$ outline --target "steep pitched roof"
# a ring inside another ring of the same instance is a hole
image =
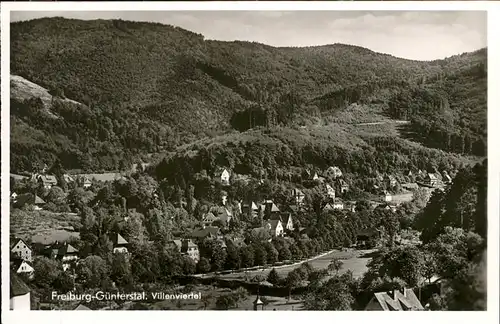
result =
[[[422,310],[424,309],[422,305],[416,296],[412,289],[404,289],[403,293],[397,290],[393,292],[379,292],[374,294],[374,297],[383,310],[390,311],[397,311],[418,310]]]
[[[110,240],[113,242],[113,246],[129,244],[128,243],[119,233],[111,233],[109,236]]]
[[[426,178],[430,179],[431,180],[436,180],[438,179],[436,175],[432,173],[428,173]]]
[[[71,245],[65,243],[58,247],[56,247],[58,250],[57,254],[59,255],[57,256],[63,256],[71,254],[77,254],[78,252],[78,250]]]
[[[26,193],[18,196],[16,204],[19,205],[27,205],[25,204],[34,205],[40,205],[45,204],[45,201],[38,196],[30,193]]]
[[[26,244],[26,242],[20,238],[11,238],[10,241],[10,249],[14,248],[19,242],[19,241],[23,242],[24,245],[29,248],[28,244]]]
[[[11,258],[12,269],[16,271],[16,272],[23,263],[29,264],[29,263],[22,259],[18,258]]]
[[[88,307],[82,304],[80,304],[75,308],[72,310],[81,310],[88,311],[93,310]]]
[[[212,212],[210,212],[206,213],[203,217],[203,222],[213,222],[217,220],[218,220],[218,216],[217,218]]]
[[[16,180],[23,180],[29,178],[28,176],[19,175],[17,174],[12,174],[11,172],[10,177]]]
[[[225,170],[228,174],[229,172],[229,170],[227,168],[223,167],[217,167],[214,173],[215,178],[216,177],[221,177]]]
[[[23,280],[22,280],[12,271],[10,271],[10,298],[18,296],[25,295],[30,292],[30,289]]]
[[[191,237],[199,238],[203,238],[209,236],[209,235],[213,236],[217,236],[219,234],[220,230],[218,227],[214,227],[208,226],[206,228],[198,230],[196,230],[191,233]]]
[[[53,185],[57,184],[57,180],[55,176],[53,175],[39,175],[39,179],[42,180],[43,183],[51,184]]]
[[[180,250],[182,247],[182,241],[179,239],[175,239],[171,241],[173,242],[172,243]]]
[[[270,211],[271,213],[278,212],[280,211],[278,207],[276,205],[272,200],[267,200],[262,206],[264,211],[268,208],[270,208]]]

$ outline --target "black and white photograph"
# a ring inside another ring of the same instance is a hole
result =
[[[10,145],[9,189],[9,218],[2,217],[2,231],[8,231],[8,260],[1,260],[10,275],[10,311],[46,310],[271,311],[487,311],[488,191],[488,72],[487,11],[388,11],[257,11],[32,11],[10,11],[10,121]]]

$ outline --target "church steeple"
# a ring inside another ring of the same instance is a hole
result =
[[[260,294],[258,289],[256,300],[255,298],[255,301],[253,302],[254,306],[254,310],[257,311],[258,309],[259,304],[261,306],[261,310],[263,310],[263,308],[264,304],[260,298]]]

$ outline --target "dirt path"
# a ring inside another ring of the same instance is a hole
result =
[[[388,121],[371,122],[367,123],[363,123],[355,124],[358,126],[378,125],[387,124],[407,124],[411,123],[409,121],[401,120],[386,120]]]

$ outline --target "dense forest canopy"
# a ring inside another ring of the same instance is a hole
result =
[[[341,134],[332,138],[318,138],[315,132],[329,132],[331,128],[314,127],[310,125],[324,125],[354,104],[359,104],[369,115],[371,107],[376,107],[382,115],[410,121],[399,138],[390,139],[412,155],[413,140],[425,146],[459,154],[486,155],[486,49],[429,62],[412,61],[374,52],[361,47],[339,44],[300,48],[278,48],[256,43],[209,41],[202,36],[180,28],[161,24],[112,20],[85,21],[60,18],[45,18],[11,24],[11,72],[48,89],[53,97],[49,103],[13,96],[11,100],[11,166],[14,172],[35,170],[37,166],[58,161],[67,169],[100,170],[124,169],[149,153],[176,151],[178,146],[215,135],[230,136],[226,132],[253,130],[259,141],[266,141],[265,127],[279,127],[296,138],[303,135],[311,137],[313,147],[327,141],[331,147],[344,147],[346,142],[360,143],[374,151],[380,148],[376,144],[387,140],[382,138],[365,138],[342,128],[342,124],[333,124],[333,130]],[[294,154],[300,149],[289,143]],[[61,99],[66,97],[81,104]],[[307,129],[297,130],[298,125]]]

